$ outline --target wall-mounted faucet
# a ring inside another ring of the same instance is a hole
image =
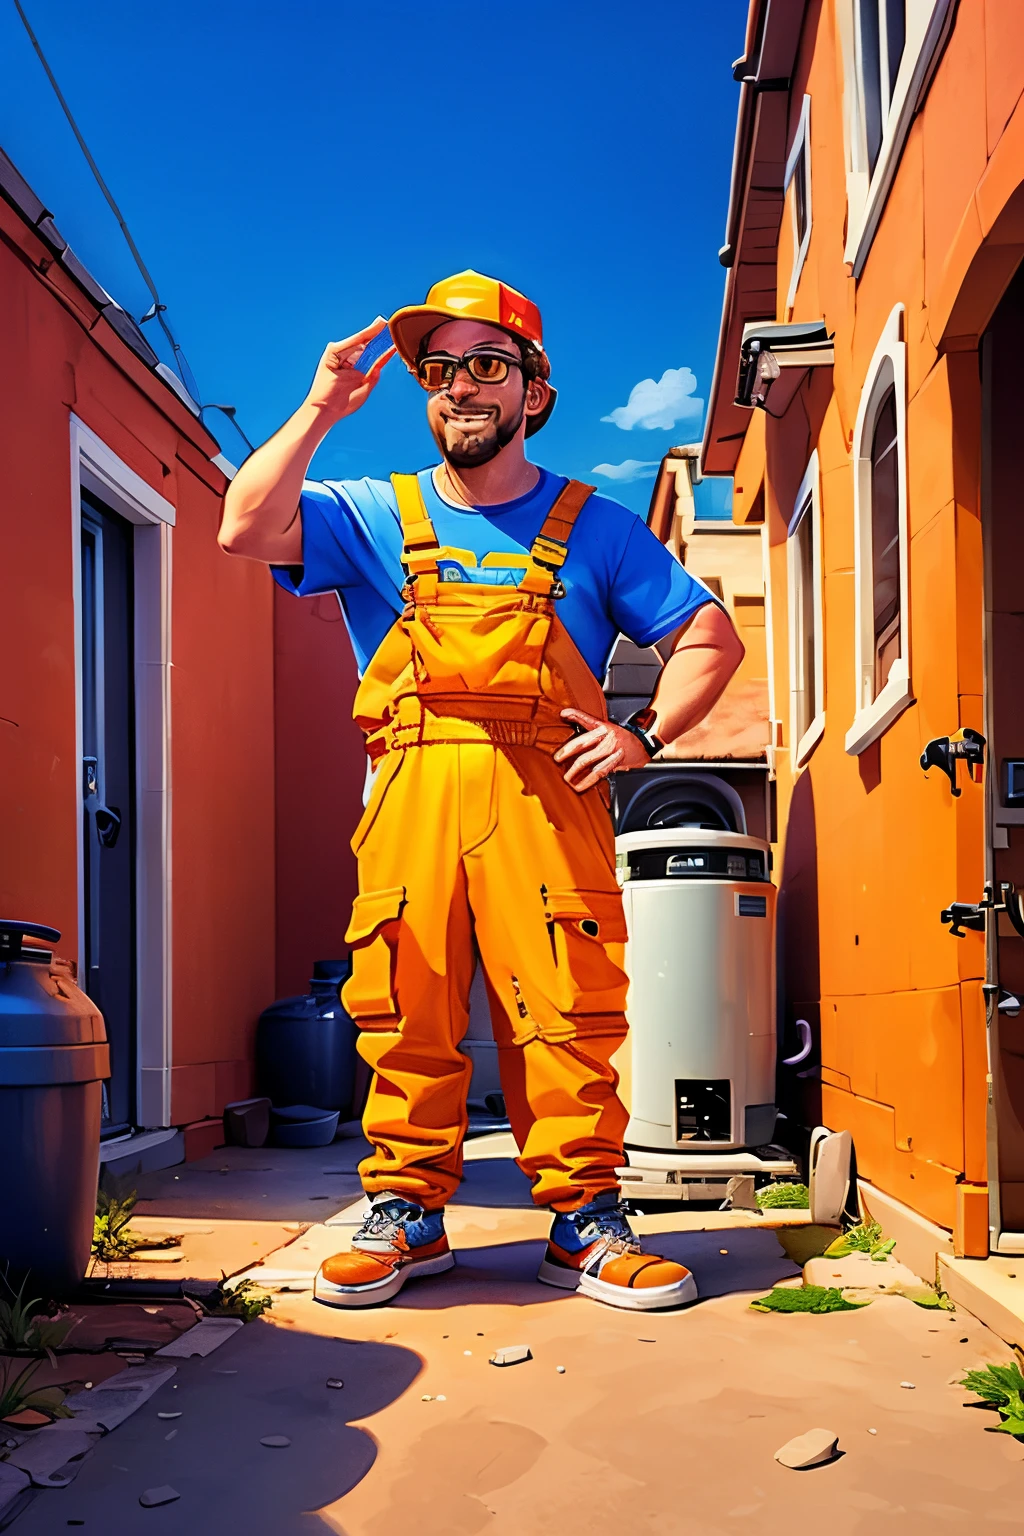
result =
[[[952,936],[963,937],[966,930],[984,931],[987,912],[1005,912],[1017,934],[1024,939],[1024,893],[1018,892],[1011,883],[1001,882],[1000,889],[1001,900],[997,902],[994,897],[992,884],[985,883],[982,900],[975,904],[954,902],[940,913],[940,922],[949,926]]]
[[[972,778],[976,783],[981,781],[986,743],[985,737],[979,732],[969,727],[964,727],[951,735],[934,739],[928,743],[920,759],[920,765],[926,772],[933,767],[938,767],[949,779],[952,796],[959,797],[962,792],[957,784],[956,761],[962,758],[968,765]]]

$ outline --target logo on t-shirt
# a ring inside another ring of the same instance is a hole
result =
[[[439,579],[444,582],[458,582],[481,585],[518,587],[528,564],[528,555],[507,551],[498,551],[483,555],[477,564],[477,556],[471,551],[446,547],[441,549],[438,560]]]

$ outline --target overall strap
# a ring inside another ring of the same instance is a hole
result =
[[[395,493],[403,534],[403,546],[402,563],[407,575],[437,574],[437,563],[440,547],[432,522],[427,513],[417,474],[392,474],[391,481]]]
[[[564,589],[557,575],[568,555],[568,543],[576,520],[584,505],[597,488],[571,479],[555,500],[530,550],[530,565],[524,578],[519,584],[519,590],[544,596],[561,596]]]

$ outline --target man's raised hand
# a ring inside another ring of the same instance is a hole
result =
[[[394,354],[394,346],[386,350],[365,375],[353,365],[371,340],[385,328],[387,321],[380,319],[351,336],[327,346],[318,364],[307,398],[307,404],[324,413],[332,422],[340,420],[359,409],[376,386],[382,369]]]

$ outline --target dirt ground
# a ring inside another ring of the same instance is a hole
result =
[[[535,1280],[548,1218],[530,1207],[504,1138],[472,1144],[465,1185],[447,1224],[460,1260],[454,1273],[410,1285],[390,1308],[343,1312],[318,1306],[307,1292],[279,1294],[269,1319],[247,1326],[206,1359],[181,1360],[177,1374],[146,1406],[102,1441],[70,1488],[42,1492],[14,1524],[15,1536],[52,1536],[72,1524],[118,1536],[160,1531],[185,1536],[235,1530],[248,1536],[409,1536],[548,1536],[621,1536],[622,1531],[709,1536],[752,1530],[764,1536],[821,1528],[840,1536],[1020,1526],[1024,1480],[1024,1447],[1008,1436],[986,1433],[996,1416],[963,1406],[965,1394],[952,1380],[983,1361],[1010,1358],[1006,1347],[968,1314],[926,1311],[901,1298],[884,1298],[859,1311],[818,1317],[763,1315],[750,1310],[750,1298],[796,1272],[770,1228],[757,1216],[690,1212],[638,1218],[649,1245],[691,1265],[702,1293],[699,1305],[673,1314],[630,1314],[541,1286]],[[357,1143],[340,1143],[318,1154],[217,1152],[202,1164],[143,1179],[147,1215],[233,1223],[252,1216],[253,1195],[269,1204],[268,1220],[295,1226],[327,1183],[337,1192],[327,1207],[346,1226],[314,1225],[266,1261],[298,1272],[345,1244],[355,1219]],[[794,1473],[773,1461],[774,1451],[792,1436],[817,1426],[837,1432],[842,1455],[828,1466]],[[527,1343],[534,1358],[503,1370],[487,1363],[495,1347]],[[176,1503],[141,1509],[140,1492],[165,1483],[181,1494]],[[184,1191],[212,1188],[221,1198],[197,1209]],[[263,1447],[267,1435],[288,1436],[287,1448]]]

